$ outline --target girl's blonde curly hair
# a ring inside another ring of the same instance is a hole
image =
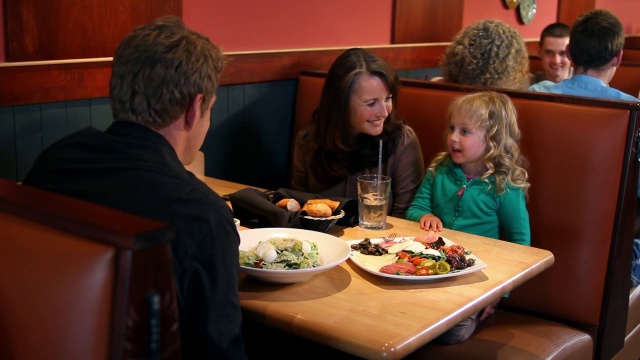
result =
[[[491,188],[489,177],[493,175],[495,179],[495,193],[501,196],[506,190],[507,184],[521,189],[527,197],[529,186],[527,168],[528,162],[521,152],[519,145],[520,137],[520,132],[517,122],[517,113],[511,100],[507,95],[491,91],[474,93],[462,96],[456,99],[451,105],[448,112],[448,120],[455,114],[468,120],[476,127],[485,131],[485,152],[484,160],[487,170],[480,178],[488,183]],[[452,161],[450,151],[438,153],[427,169],[435,174],[435,169],[442,163]]]
[[[475,22],[459,32],[445,52],[440,65],[445,81],[463,84],[525,90],[528,86],[530,77],[528,53],[523,39],[517,30],[502,21],[496,20],[481,20]]]

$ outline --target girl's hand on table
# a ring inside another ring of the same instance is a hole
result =
[[[489,316],[495,312],[495,308],[498,304],[500,302],[501,298],[492,303],[486,307],[481,311],[480,318],[479,320],[481,321],[485,319]]]
[[[425,214],[419,219],[420,227],[426,231],[431,230],[438,232],[442,231],[443,229],[442,221],[439,218],[432,214]]]

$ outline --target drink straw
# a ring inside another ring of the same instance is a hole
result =
[[[380,139],[379,144],[379,148],[378,167],[378,176],[379,180],[382,174],[382,157],[383,145],[383,141],[384,140]]]
[[[382,162],[383,141],[381,138],[379,141],[379,148],[378,167],[378,196],[381,196],[381,190]]]

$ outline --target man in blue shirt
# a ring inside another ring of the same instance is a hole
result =
[[[609,84],[621,62],[625,36],[623,26],[617,17],[609,11],[602,9],[596,9],[587,12],[580,16],[571,28],[570,41],[567,47],[567,55],[574,63],[574,76],[559,83],[544,81],[532,85],[528,90],[571,95],[629,101],[639,101],[635,97],[610,87]]]
[[[570,41],[567,47],[567,55],[574,63],[574,76],[557,84],[546,80],[530,86],[529,90],[533,91],[554,93],[587,97],[629,101],[639,101],[637,98],[610,87],[609,84],[621,62],[625,37],[623,25],[613,13],[603,9],[595,9],[582,14],[572,26],[570,34]],[[632,287],[640,285],[640,239],[635,239],[634,244],[632,274]],[[640,186],[637,193],[640,200]]]

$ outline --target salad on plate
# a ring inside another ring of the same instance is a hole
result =
[[[247,250],[240,250],[239,259],[240,265],[245,267],[276,270],[289,270],[313,268],[323,265],[323,261],[318,251],[318,247],[316,243],[311,241],[301,240],[290,237],[275,237],[267,240],[261,241],[255,246]]]

